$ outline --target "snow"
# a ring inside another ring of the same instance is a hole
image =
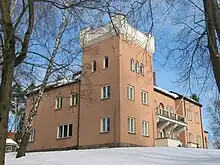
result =
[[[166,90],[156,86],[153,87],[158,90],[171,96],[175,98],[178,98],[178,95],[170,92]]]
[[[6,139],[6,144],[15,145],[17,145],[17,143],[13,140],[9,138],[10,139]]]
[[[176,164],[181,165],[220,165],[220,151],[216,150],[208,149],[184,148],[154,147],[144,147],[138,148],[118,148],[104,149],[82,150],[60,151],[48,152],[44,152],[28,153],[27,156],[19,159],[14,158],[16,153],[6,153],[6,165],[68,165],[172,165]]]

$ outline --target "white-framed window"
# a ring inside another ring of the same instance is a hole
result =
[[[103,69],[104,69],[108,68],[109,64],[108,57],[106,57],[108,56],[104,57],[103,62]]]
[[[142,104],[143,104],[147,105],[148,103],[148,92],[142,90],[141,93],[141,100]]]
[[[127,86],[127,98],[131,100],[135,100],[135,90],[134,86],[128,85]]]
[[[145,121],[142,121],[142,135],[145,136],[149,136],[149,122]]]
[[[192,111],[191,110],[187,110],[187,116],[188,120],[190,120],[191,122],[192,118]]]
[[[101,119],[100,125],[101,123],[100,128],[100,132],[103,133],[110,132],[110,118],[106,117],[102,118]]]
[[[61,125],[57,127],[57,138],[67,138],[72,136],[72,133],[73,129],[72,124],[64,124],[66,125]]]
[[[131,71],[135,72],[135,63],[134,59],[131,59],[130,62]]]
[[[6,150],[7,152],[11,152],[12,150],[12,146],[6,146]]]
[[[56,101],[55,109],[61,109],[62,108],[62,104],[63,98],[62,97],[58,97],[57,96]]]
[[[193,134],[191,133],[189,133],[189,142],[192,143],[193,143]]]
[[[94,61],[96,60],[92,61],[92,72],[96,72],[96,61]]]
[[[136,73],[140,74],[138,73],[140,73],[140,68],[139,63],[140,62],[136,61],[135,68]]]
[[[79,94],[77,93],[75,93],[71,95],[70,100],[70,106],[74,106],[79,104]]]
[[[143,77],[144,73],[144,66],[141,62],[140,67],[140,73]]]
[[[197,136],[197,143],[200,147],[201,145],[201,138],[198,134]]]
[[[110,98],[110,85],[106,85],[102,87],[101,88],[101,99],[105,99]]]
[[[199,123],[199,115],[196,111],[195,116],[195,122]]]
[[[30,131],[29,142],[34,142],[35,140],[36,131],[37,130],[33,129]]]
[[[128,132],[131,133],[135,133],[135,118],[133,118],[129,117],[128,120]]]

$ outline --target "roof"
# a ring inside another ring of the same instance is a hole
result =
[[[9,145],[17,145],[17,143],[13,140],[9,138],[7,139],[6,140],[6,144]]]
[[[79,81],[81,77],[81,71],[74,73],[71,77],[59,80],[59,81],[52,82],[47,84],[46,87],[46,89],[54,88],[59,87],[73,83],[75,83]],[[31,91],[29,91],[27,95],[29,95],[29,94],[37,92],[40,88],[40,86],[36,88]]]
[[[186,100],[199,106],[202,107],[202,105],[198,102],[188,97],[182,95],[178,93],[172,91],[168,91],[159,87],[155,86],[154,87],[154,91],[158,92],[167,96],[174,99],[175,100],[182,98],[184,98]]]

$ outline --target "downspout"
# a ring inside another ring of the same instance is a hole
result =
[[[188,119],[187,115],[186,110],[185,100],[183,96],[184,109],[184,113],[187,120]],[[186,129],[186,145],[187,145],[189,140],[188,137],[188,126]],[[187,123],[187,125],[188,125],[188,124]]]
[[[78,105],[78,110],[77,125],[77,141],[76,150],[80,149],[79,148],[79,144],[80,146],[79,142],[80,132],[79,128],[80,130],[80,102],[81,98],[80,100],[81,94],[81,82],[79,79],[79,87],[78,94],[79,92]]]

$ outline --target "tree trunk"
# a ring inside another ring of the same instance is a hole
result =
[[[217,34],[220,34],[220,28],[219,30],[220,25],[220,21],[215,19],[220,19],[220,16],[216,13],[219,13],[219,10],[217,6],[217,1],[215,0],[203,0],[204,4],[205,17],[207,33],[208,42],[208,46],[210,54],[211,64],[212,62],[213,71],[216,82],[218,89],[219,93],[220,91],[220,60],[217,43],[217,38],[216,33],[217,31]]]
[[[21,144],[20,142],[19,148],[17,152],[16,158],[19,158],[25,156],[28,143],[30,135],[31,134],[27,134],[25,133],[21,139]]]

